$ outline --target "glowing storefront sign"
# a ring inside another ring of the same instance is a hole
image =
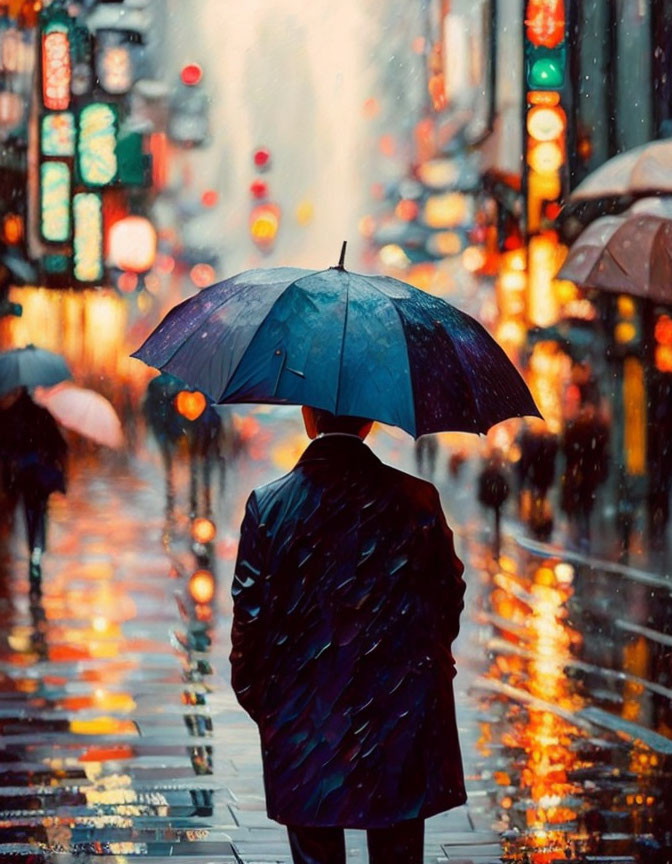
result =
[[[43,101],[46,108],[59,111],[67,109],[70,99],[70,90],[71,72],[68,29],[66,25],[54,22],[45,29],[42,36],[42,77]]]
[[[64,162],[51,161],[42,163],[40,171],[41,187],[41,229],[43,238],[50,242],[63,242],[68,239],[70,232],[70,172],[68,167]]]
[[[102,257],[102,204],[100,196],[95,193],[79,193],[74,196],[73,205],[74,227],[74,275],[79,281],[90,282],[101,279],[103,274]]]
[[[109,230],[109,262],[120,269],[140,273],[150,270],[156,258],[157,240],[156,232],[151,222],[142,216],[129,216],[118,221]]]
[[[74,156],[75,131],[73,114],[69,112],[47,114],[42,118],[41,141],[42,154],[50,156]]]
[[[103,48],[98,64],[98,70],[101,83],[106,92],[113,94],[123,94],[129,90],[133,81],[133,69],[129,45],[107,45]]]
[[[116,144],[116,115],[112,106],[102,103],[94,103],[85,107],[80,114],[79,145],[78,144],[79,169],[83,181],[91,185],[104,185],[111,182],[115,179],[117,171]]]

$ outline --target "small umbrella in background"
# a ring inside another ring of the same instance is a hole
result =
[[[642,195],[655,193],[672,194],[672,140],[664,140],[645,144],[613,157],[589,175],[572,193],[570,197],[571,201],[633,195]]]
[[[341,415],[365,417],[402,428],[415,437],[439,431],[486,432],[492,425],[514,416],[540,415],[525,382],[499,345],[476,320],[440,299],[395,279],[349,272],[343,265],[345,243],[339,265],[319,272],[286,267],[249,271],[207,288],[172,309],[133,357],[174,375],[221,403],[259,403],[307,405]]]
[[[40,386],[49,387],[71,378],[71,373],[64,358],[60,355],[33,345],[29,345],[23,348],[19,348],[0,353],[0,397],[16,388],[25,387],[30,389]]]
[[[559,279],[567,279],[583,286],[641,297],[664,303],[672,303],[672,219],[648,212],[641,206],[636,206],[622,216],[603,217],[590,224],[575,241],[558,275]],[[668,205],[662,203],[653,209],[663,213]]]
[[[120,448],[124,441],[120,420],[113,407],[107,399],[94,391],[67,383],[63,383],[50,388],[37,387],[34,394],[34,400],[49,411],[62,426],[100,444],[116,449]]]

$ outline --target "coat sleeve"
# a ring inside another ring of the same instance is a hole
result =
[[[260,679],[261,664],[263,660],[262,598],[263,578],[261,563],[263,559],[262,548],[263,538],[259,523],[259,512],[254,491],[248,500],[243,521],[232,587],[233,604],[232,647],[230,658],[232,669],[232,686],[240,704],[256,722],[259,712],[259,695],[263,690],[263,683]]]
[[[438,567],[438,589],[440,593],[437,606],[440,610],[441,651],[447,661],[451,664],[454,677],[455,665],[451,650],[451,645],[458,635],[460,615],[464,607],[464,595],[466,586],[463,579],[464,565],[455,552],[453,533],[446,521],[441,505],[439,496],[435,489],[436,525],[435,531],[436,543],[436,560]]]

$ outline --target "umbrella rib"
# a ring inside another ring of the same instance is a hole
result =
[[[337,384],[336,389],[336,398],[334,410],[334,414],[338,414],[338,408],[340,397],[340,389],[343,365],[343,361],[345,341],[348,321],[350,278],[346,273],[346,287],[345,310],[343,330],[341,344]]]
[[[278,296],[271,305],[256,328],[246,347],[229,376],[225,388],[216,400],[217,403],[222,404],[220,401],[224,396],[252,345],[258,334],[261,328],[269,317],[275,306],[285,295],[288,290],[294,287],[302,280],[316,275],[316,273],[311,272],[290,282]]]
[[[401,331],[406,352],[406,356],[408,368],[408,373],[410,381],[410,391],[413,404],[413,433],[413,437],[416,438],[417,426],[417,411],[415,399],[415,393],[412,382],[411,366],[410,357],[403,319],[399,310],[396,306],[393,299],[380,290],[368,277],[362,277],[374,290],[385,297],[389,302],[398,318]]]

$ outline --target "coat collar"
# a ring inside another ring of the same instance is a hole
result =
[[[368,461],[379,462],[378,458],[368,446],[357,436],[342,434],[328,434],[312,441],[299,459],[298,466],[313,461],[323,461],[334,462],[342,460],[356,461]]]

